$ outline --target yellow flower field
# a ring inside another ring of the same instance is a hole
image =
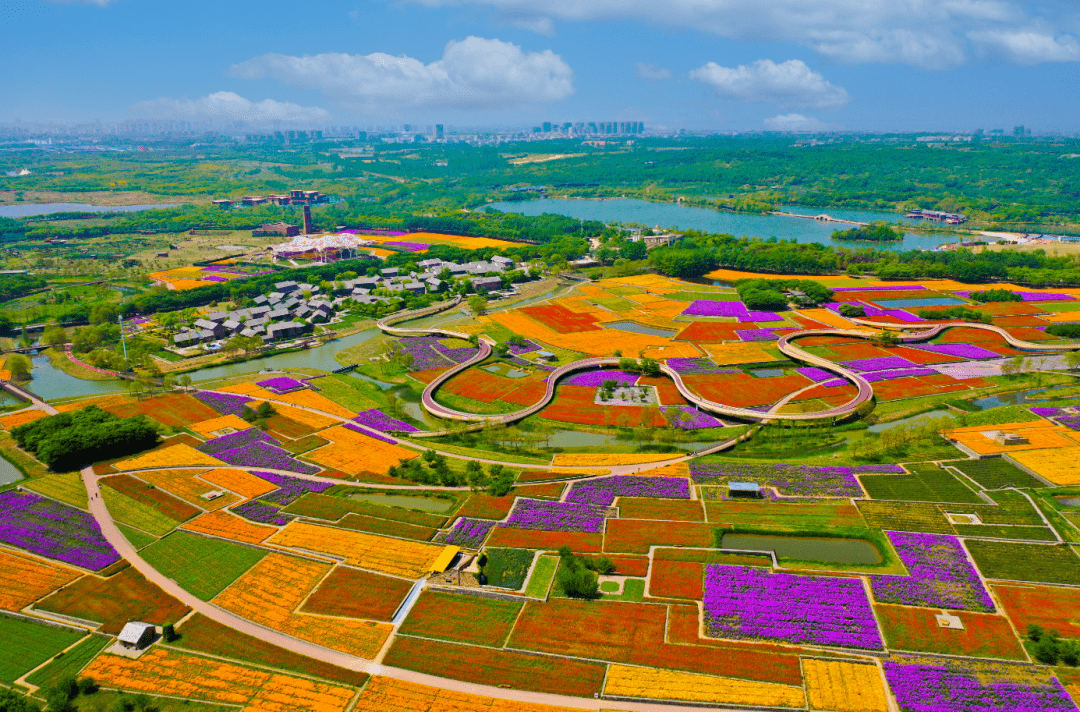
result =
[[[255,524],[227,511],[219,510],[203,514],[183,524],[181,528],[231,540],[254,544],[259,544],[279,530],[274,527]]]
[[[153,647],[136,660],[109,654],[99,655],[82,673],[104,687],[242,706],[249,705],[276,711],[279,707],[263,707],[269,703],[275,703],[295,712],[343,712],[355,694],[352,689],[246,667],[218,660]]]
[[[384,473],[392,466],[396,466],[402,461],[417,458],[418,452],[377,440],[342,426],[336,426],[321,432],[321,436],[331,441],[331,443],[308,453],[307,457],[325,467],[339,470],[347,474],[357,474],[364,472]]]
[[[0,608],[11,611],[18,611],[62,586],[67,584],[82,576],[81,572],[64,566],[44,562],[5,551],[0,551],[0,569],[5,573],[0,578]]]
[[[153,468],[168,468],[202,466],[221,466],[226,464],[186,444],[178,444],[160,450],[152,451],[137,457],[117,463],[113,467],[119,471]]]
[[[232,428],[233,431],[242,431],[251,428],[252,424],[245,421],[237,415],[231,414],[193,424],[189,427],[206,440],[214,437],[215,432]]]
[[[821,307],[816,309],[806,309],[798,310],[798,313],[807,318],[828,326],[844,329],[861,329],[863,328],[829,310]]]
[[[374,658],[392,630],[392,626],[359,620],[300,613],[296,612],[308,594],[331,570],[333,566],[272,552],[212,600],[216,605],[255,622],[304,640],[336,650],[369,659]]]
[[[17,427],[37,420],[46,417],[47,414],[43,411],[38,409],[30,409],[17,412],[0,417],[0,426],[5,430],[10,431]]]
[[[1080,459],[1080,446],[1053,449],[1034,450],[1012,453],[1008,456],[1022,466],[1056,485],[1063,486],[1080,484],[1080,468],[1076,467]]]
[[[198,470],[152,470],[138,473],[138,478],[146,482],[170,493],[202,509],[209,510],[220,509],[238,502],[240,498],[236,495],[228,493],[213,500],[202,499],[201,495],[219,489],[195,477],[201,472]]]
[[[448,244],[467,249],[478,249],[488,247],[504,248],[517,246],[516,243],[509,242],[493,238],[439,234],[441,233],[418,232],[402,236],[391,237],[371,236],[363,236],[367,239],[372,239],[380,242],[393,241],[420,242],[439,244]]]
[[[961,427],[942,431],[942,435],[963,445],[980,455],[1007,453],[1011,455],[1024,451],[1036,450],[1041,451],[1056,448],[1072,449],[1077,447],[1075,441],[1069,436],[1073,431],[1046,421],[1040,421]],[[1026,438],[1029,442],[1025,444],[1005,445],[996,442],[993,438],[994,432],[1011,432],[1019,434]]]
[[[844,276],[818,276],[796,275],[784,275],[761,273],[757,273],[726,269],[718,269],[706,274],[708,278],[723,282],[732,283],[741,279],[808,279],[830,287],[861,286],[870,287],[880,283],[876,280],[865,280]],[[897,284],[893,281],[888,284]]]
[[[343,557],[349,564],[387,574],[415,579],[427,573],[431,566],[444,550],[445,546],[394,539],[360,532],[315,525],[296,520],[292,522],[284,529],[269,540],[271,544]]]
[[[622,454],[588,453],[584,454],[566,453],[560,453],[553,456],[552,467],[607,467],[642,464],[667,460],[677,458],[679,454],[661,453]]]
[[[60,473],[31,478],[20,482],[21,486],[50,498],[56,499],[82,509],[88,509],[88,494],[79,472]]]
[[[199,478],[219,487],[227,489],[246,498],[254,498],[275,490],[276,486],[259,477],[239,469],[217,469],[201,472]]]
[[[691,476],[688,462],[681,462],[653,469],[644,470],[640,473],[643,475],[682,478],[687,479]]]
[[[116,394],[94,398],[84,399],[70,403],[62,404],[55,407],[61,413],[80,409],[90,405],[95,405],[104,409],[110,407],[125,405],[132,402],[132,398],[125,394]]]
[[[720,344],[702,344],[701,346],[718,365],[754,363],[776,360],[768,348],[758,343],[748,342],[733,342]]]
[[[380,676],[373,676],[365,688],[354,708],[355,712],[580,712],[579,708],[566,708],[473,695]]]
[[[310,408],[351,420],[356,413],[315,392],[306,389],[273,397],[277,400],[306,408]]]
[[[617,665],[609,665],[603,694],[615,696],[735,705],[750,705],[780,707],[801,707],[805,705],[805,696],[802,688],[797,686],[712,676],[668,670]]]
[[[802,662],[805,685],[811,709],[832,710],[838,712],[888,712],[889,706],[880,671],[876,665],[804,658]]]
[[[241,395],[245,395],[255,399],[264,400],[277,398],[277,395],[253,383],[247,382],[222,387],[215,389],[217,391]]]

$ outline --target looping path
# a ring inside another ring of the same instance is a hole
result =
[[[858,388],[857,394],[846,403],[824,410],[807,413],[780,413],[776,407],[765,412],[726,405],[709,400],[695,393],[684,383],[680,374],[665,364],[660,365],[661,372],[672,379],[683,398],[703,409],[716,414],[751,421],[777,420],[803,422],[845,418],[855,413],[874,397],[873,387],[863,376],[841,365],[810,353],[795,345],[795,340],[815,336],[838,336],[870,340],[876,337],[876,332],[866,330],[832,328],[799,331],[779,338],[777,345],[781,353],[795,360],[827,370],[852,383]],[[478,354],[443,373],[426,387],[422,395],[422,404],[428,412],[440,418],[476,424],[473,429],[492,423],[507,424],[523,419],[540,411],[553,400],[559,380],[573,372],[601,367],[618,366],[620,359],[613,357],[585,358],[560,367],[549,375],[543,397],[532,405],[513,413],[481,414],[461,411],[439,404],[433,396],[439,387],[455,376],[485,360],[492,352],[492,342],[486,337],[480,337]],[[1080,349],[1080,344],[1060,345],[1038,344],[1018,339],[1001,327],[970,322],[948,322],[900,337],[903,343],[912,343],[929,340],[952,328],[973,328],[999,333],[1011,346],[1022,350],[1044,352]],[[456,300],[412,312],[407,312],[379,321],[378,327],[388,334],[413,336],[434,334],[468,338],[465,334],[439,329],[393,327],[389,324],[436,313],[460,303],[460,295]],[[855,324],[879,329],[894,328],[905,330],[922,328],[918,325],[887,325],[853,318]],[[444,435],[449,431],[423,433],[414,437],[434,437]]]

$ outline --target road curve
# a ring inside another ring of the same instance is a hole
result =
[[[876,332],[859,329],[830,328],[803,330],[780,337],[777,345],[781,353],[795,360],[827,370],[854,384],[859,392],[847,403],[824,410],[807,413],[778,413],[773,409],[768,412],[730,406],[709,400],[695,393],[684,383],[680,374],[664,364],[659,365],[661,372],[670,377],[683,397],[700,408],[718,415],[753,421],[770,420],[802,422],[848,417],[874,397],[873,387],[863,376],[840,365],[801,349],[794,342],[799,339],[815,336],[839,336],[863,339],[875,338]],[[473,357],[449,369],[428,385],[422,395],[422,404],[429,413],[440,418],[476,424],[478,428],[491,423],[509,424],[539,412],[553,400],[559,379],[575,371],[618,365],[620,359],[613,357],[594,357],[579,360],[558,368],[549,375],[544,396],[532,405],[513,413],[491,414],[468,413],[444,406],[435,401],[434,395],[438,388],[456,375],[485,360],[491,353],[491,341],[485,338],[480,341],[480,351]],[[1053,345],[1037,344],[1018,339],[1000,327],[968,322],[951,322],[935,325],[920,332],[901,337],[902,341],[911,343],[929,340],[951,328],[976,328],[997,333],[1017,349],[1044,352],[1079,349],[1080,345]],[[390,317],[378,323],[381,330],[394,335],[419,335],[440,334],[462,337],[459,333],[438,329],[406,328],[389,326]],[[459,297],[454,301],[394,316],[394,322],[435,313],[461,301]],[[883,325],[864,320],[852,319],[854,324],[867,327],[912,329],[921,327],[908,325]],[[415,437],[432,437],[445,434],[441,432],[430,432]]]

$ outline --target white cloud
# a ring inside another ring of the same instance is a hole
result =
[[[505,110],[559,101],[573,93],[573,71],[560,57],[549,50],[525,53],[515,44],[470,36],[464,40],[448,42],[441,59],[426,65],[414,58],[376,53],[368,55],[328,54],[299,57],[269,54],[235,65],[229,70],[232,76],[245,79],[274,78],[296,88],[317,88],[332,101],[353,110],[388,113],[413,109]]]
[[[768,59],[755,61],[752,65],[741,65],[735,68],[723,67],[712,61],[698,69],[690,72],[689,76],[713,88],[718,96],[734,98],[746,102],[766,102],[795,107],[807,107],[819,109],[838,109],[851,101],[847,91],[828,82],[821,74],[814,72],[801,60],[790,60],[778,64]]]
[[[564,21],[634,20],[652,26],[679,27],[731,39],[758,42],[794,42],[838,61],[854,63],[904,63],[931,69],[944,69],[966,62],[973,48],[969,33],[992,31],[1007,32],[1045,20],[1049,26],[1066,13],[1052,3],[1035,4],[1024,0],[812,0],[669,0],[551,0],[538,6],[534,0],[406,0],[430,7],[476,4],[487,5],[509,16],[544,17]],[[1022,61],[1024,56],[1041,56],[1037,51],[1013,55]]]
[[[555,32],[555,24],[550,18],[541,16],[529,15],[508,15],[503,18],[503,24],[533,32],[548,37],[554,36]]]
[[[671,78],[672,73],[669,69],[663,68],[657,68],[654,64],[637,63],[637,76],[641,78],[657,81]]]
[[[1014,61],[1023,64],[1034,64],[1042,62],[1067,62],[1080,60],[1080,41],[1073,35],[1054,35],[1045,31],[1016,29],[1018,30],[992,30],[970,33],[968,38],[993,50],[1002,51]]]
[[[232,92],[222,91],[195,100],[163,98],[137,103],[130,108],[131,112],[138,115],[164,119],[208,121],[243,121],[253,123],[261,123],[276,120],[301,122],[320,121],[329,118],[328,112],[318,107],[306,107],[291,103],[267,99],[260,102],[253,102]]]
[[[766,119],[762,122],[767,130],[787,132],[815,132],[829,130],[833,127],[813,117],[804,116],[795,112]]]

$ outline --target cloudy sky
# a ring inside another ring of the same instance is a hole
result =
[[[1080,132],[1080,0],[955,0],[527,0],[327,0],[317,3],[238,0],[0,0],[0,34],[5,50],[0,65],[0,121],[73,121],[141,118],[291,120],[328,124],[530,125],[544,121],[644,121],[648,126],[723,130],[806,129],[970,131],[1024,125],[1041,132]]]

